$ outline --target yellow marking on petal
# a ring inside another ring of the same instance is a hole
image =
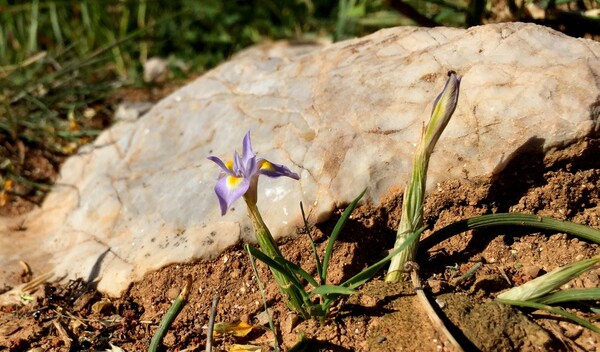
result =
[[[233,160],[228,160],[225,164],[225,165],[229,170],[233,172]]]
[[[239,177],[231,176],[226,176],[226,184],[227,188],[232,189],[233,189],[237,188],[239,184],[243,181],[243,178]]]
[[[264,170],[273,171],[275,170],[275,168],[273,164],[266,160],[262,160],[260,163],[259,168],[260,170]]]

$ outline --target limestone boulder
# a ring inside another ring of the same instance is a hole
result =
[[[301,176],[300,180],[262,178],[259,187],[259,204],[266,222],[276,236],[292,235],[300,221],[299,201],[309,206],[313,221],[325,220],[336,206],[344,206],[368,186],[366,200],[376,203],[391,187],[404,185],[410,172],[412,152],[430,112],[433,101],[442,88],[450,69],[463,76],[458,106],[430,162],[429,186],[445,179],[491,175],[501,170],[519,148],[533,141],[542,152],[558,148],[599,131],[600,43],[568,37],[550,29],[532,24],[508,23],[462,29],[401,27],[383,30],[365,37],[332,44],[268,44],[246,50],[161,101],[140,119],[119,122],[63,165],[60,180],[41,207],[19,219],[0,220],[0,287],[17,283],[20,259],[30,264],[36,274],[52,271],[56,278],[99,279],[99,289],[118,296],[130,282],[167,264],[210,258],[239,241],[252,241],[252,233],[243,202],[239,201],[225,216],[221,216],[213,188],[220,169],[205,157],[212,155],[230,159],[235,149],[240,152],[243,135],[250,130],[257,155],[287,166]]]

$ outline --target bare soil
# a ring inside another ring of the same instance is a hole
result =
[[[235,246],[211,261],[173,265],[148,274],[142,281],[133,283],[121,298],[106,297],[81,280],[66,284],[46,284],[38,298],[30,304],[0,307],[0,350],[19,351],[70,351],[111,349],[109,343],[128,351],[145,351],[159,323],[190,274],[193,281],[188,301],[163,340],[163,349],[170,351],[204,351],[207,336],[204,327],[208,322],[213,296],[221,296],[216,313],[216,322],[245,322],[255,327],[245,336],[219,335],[214,342],[214,350],[229,350],[235,344],[253,344],[268,352],[274,339],[261,314],[264,310],[256,279],[246,254],[240,246]],[[600,246],[563,234],[508,227],[466,232],[442,241],[431,239],[422,242],[418,262],[425,291],[446,323],[466,350],[501,351],[596,351],[600,349],[600,335],[542,311],[520,310],[494,302],[497,294],[513,286],[522,284],[559,266],[600,254]],[[541,140],[530,140],[502,173],[484,178],[452,180],[439,184],[427,197],[425,207],[426,238],[434,230],[464,218],[497,212],[521,212],[553,217],[600,228],[600,139],[588,139],[546,155],[540,151]],[[360,288],[360,293],[340,301],[329,320],[322,326],[316,321],[300,321],[288,311],[267,267],[258,263],[258,277],[265,287],[266,299],[278,331],[277,337],[284,351],[294,345],[302,332],[307,338],[306,351],[450,351],[454,350],[432,325],[417,300],[411,284],[382,282],[383,273]],[[391,190],[376,206],[367,203],[356,210],[335,246],[329,276],[332,283],[339,283],[384,256],[393,244],[401,210],[402,192],[400,188]],[[310,272],[316,272],[307,236],[299,231],[281,245],[284,255]],[[321,254],[341,209],[327,222],[315,225],[313,232]],[[569,288],[599,287],[600,270],[595,269],[568,283]],[[566,306],[569,311],[598,324],[599,316],[590,309],[599,302]],[[482,265],[473,276],[458,283],[455,279],[476,265]]]

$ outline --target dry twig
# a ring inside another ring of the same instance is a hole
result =
[[[427,298],[422,288],[418,274],[418,265],[414,262],[407,262],[405,267],[405,271],[410,273],[411,278],[413,286],[418,298],[435,328],[444,335],[445,335],[449,342],[453,345],[456,350],[461,352],[464,351],[458,342],[452,335],[435,311],[435,310]]]

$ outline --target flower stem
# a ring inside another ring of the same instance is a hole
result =
[[[415,153],[413,164],[413,169],[410,182],[404,193],[402,208],[402,215],[396,238],[394,248],[398,248],[405,242],[407,238],[423,225],[422,216],[423,218],[423,202],[426,183],[426,177],[429,160],[429,155],[421,143]],[[418,240],[411,243],[402,251],[391,260],[387,276],[385,281],[392,282],[396,282],[402,279],[403,268],[405,263],[414,261],[418,247]]]
[[[248,199],[244,196],[247,206],[249,216],[253,224],[257,241],[262,252],[277,262],[283,263],[283,257],[276,243],[269,230],[264,222],[256,204],[252,199]],[[309,319],[310,315],[304,307],[304,298],[300,289],[284,275],[275,269],[270,268],[277,284],[283,296],[287,299],[287,303],[289,308],[296,311],[303,319]]]

